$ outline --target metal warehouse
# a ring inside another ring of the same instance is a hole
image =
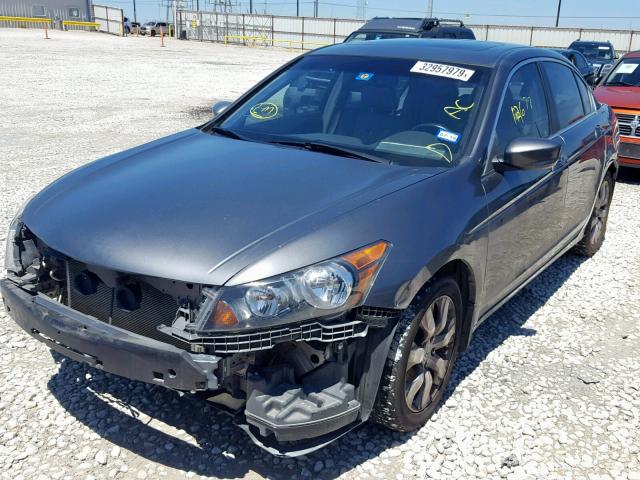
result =
[[[48,18],[54,21],[60,20],[79,21],[91,21],[91,0],[0,0],[0,15],[15,17],[23,17]]]

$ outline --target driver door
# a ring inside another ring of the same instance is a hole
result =
[[[550,138],[550,117],[546,96],[537,62],[522,65],[512,74],[504,94],[483,181],[489,209],[489,236],[487,266],[485,276],[485,305],[492,306],[503,300],[529,276],[534,265],[541,263],[556,246],[562,232],[565,203],[566,179],[561,166],[546,169],[526,170],[510,170],[499,173],[492,168],[492,161],[501,159],[509,142],[519,137]]]

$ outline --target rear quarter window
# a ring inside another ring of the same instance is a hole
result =
[[[579,89],[583,106],[583,109],[586,115],[590,114],[594,109],[594,103],[595,103],[592,99],[592,95],[591,91],[579,77],[574,73],[574,77]]]

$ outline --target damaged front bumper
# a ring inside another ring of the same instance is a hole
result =
[[[40,293],[34,294],[25,291],[9,280],[0,280],[0,289],[6,308],[14,320],[30,335],[46,344],[52,349],[72,359],[87,363],[96,368],[128,378],[183,391],[205,391],[219,388],[215,373],[221,358],[211,355],[193,354],[171,345],[118,328],[76,311]]]
[[[11,317],[28,333],[54,350],[72,359],[120,376],[177,390],[200,394],[216,405],[233,411],[236,423],[257,445],[275,455],[293,457],[306,454],[323,447],[364,422],[372,408],[395,323],[392,319],[360,312],[354,320],[323,323],[316,322],[255,332],[251,334],[227,334],[200,341],[205,353],[193,352],[196,339],[181,339],[185,348],[129,331],[74,309],[27,285],[4,279],[0,283],[2,298]],[[168,338],[173,338],[167,328],[160,327]]]

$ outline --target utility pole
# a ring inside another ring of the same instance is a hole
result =
[[[299,0],[296,0],[296,16],[300,17],[300,13],[299,9],[300,7]]]
[[[556,18],[555,27],[558,27],[559,26],[559,22],[561,7],[562,0],[558,0],[558,5],[557,14]]]
[[[433,16],[433,0],[428,0],[427,16],[428,18],[432,18]]]
[[[314,0],[314,17],[318,18],[318,9],[319,5],[318,4],[319,0]]]
[[[137,22],[136,9],[136,0],[133,0],[133,12],[134,16],[133,21],[136,22]]]
[[[178,39],[178,22],[177,17],[178,5],[178,1],[180,0],[174,0],[173,3],[173,22],[174,26],[173,30],[174,38]]]

